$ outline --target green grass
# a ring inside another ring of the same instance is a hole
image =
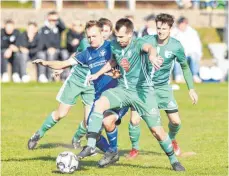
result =
[[[123,121],[119,129],[119,146],[121,158],[119,162],[113,166],[102,169],[97,168],[97,162],[103,155],[98,155],[94,157],[90,157],[82,161],[81,166],[81,170],[72,175],[99,176],[116,175],[125,176],[141,175],[148,176],[154,176],[183,175],[194,176],[206,175],[219,176],[228,175],[228,158],[227,141],[228,137],[227,84],[203,84],[195,86],[199,95],[199,102],[197,106],[192,105],[185,85],[181,85],[181,90],[174,93],[179,104],[180,112],[182,119],[182,128],[177,138],[181,147],[183,152],[194,151],[196,155],[188,157],[180,157],[179,159],[186,168],[186,173],[176,173],[172,171],[167,157],[164,155],[157,142],[151,135],[146,127],[145,123],[141,121],[141,134],[140,141],[141,151],[138,159],[130,161],[123,156],[131,148],[128,136],[128,128],[129,114]],[[70,148],[71,139],[77,126],[82,119],[83,114],[82,105],[79,100],[66,119],[64,119],[51,130],[47,132],[45,136],[40,142],[37,149],[33,151],[27,151],[27,141],[31,136],[41,125],[48,114],[56,108],[58,104],[54,99],[61,85],[57,83],[49,84],[42,84],[32,83],[30,84],[2,84],[2,133],[1,137],[2,147],[1,153],[2,167],[1,171],[3,176],[32,176],[41,175],[45,176],[58,175],[55,164],[55,160],[58,154],[64,151],[72,151],[76,153],[80,152]],[[167,131],[167,119],[162,112],[162,120]]]

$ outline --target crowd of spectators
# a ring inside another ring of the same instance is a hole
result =
[[[30,21],[27,26],[25,32],[19,32],[19,30],[15,29],[15,25],[13,20],[6,20],[3,28],[1,32],[1,82],[8,82],[11,80],[8,73],[7,66],[9,62],[12,66],[12,81],[16,83],[23,82],[25,83],[30,81],[30,77],[27,71],[27,62],[35,59],[54,60],[66,60],[74,52],[79,45],[80,41],[85,38],[84,29],[84,23],[80,20],[74,20],[68,30],[56,11],[52,11],[48,13],[44,26],[42,26],[39,30],[36,22]],[[171,36],[175,38],[181,42],[185,50],[188,62],[193,75],[194,82],[198,83],[202,82],[199,76],[199,63],[202,56],[202,44],[197,31],[188,24],[188,19],[184,17],[180,17],[177,21]],[[135,37],[142,37],[146,35],[156,35],[155,20],[155,14],[150,14],[144,18],[145,24],[139,31],[135,30]],[[43,83],[49,82],[54,80],[52,76],[52,69],[37,65],[37,81]],[[178,83],[184,82],[181,70],[179,64],[175,63],[174,68],[174,80]],[[61,75],[61,80],[65,80],[69,74],[69,70],[65,70]],[[125,17],[134,21],[133,16],[129,15]],[[67,32],[63,38],[62,32],[67,31]],[[65,47],[61,47],[64,41],[65,43]]]

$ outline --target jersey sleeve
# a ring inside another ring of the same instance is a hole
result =
[[[74,58],[78,63],[82,65],[86,65],[87,63],[87,50],[80,52],[75,54]]]
[[[180,42],[178,42],[177,49],[176,53],[175,53],[177,60],[177,62],[181,64],[181,63],[186,62],[186,57],[183,46],[182,46]]]
[[[81,52],[85,50],[86,50],[86,48],[90,46],[87,39],[85,38],[81,40],[79,46],[77,47],[77,51],[75,52]]]
[[[143,38],[138,38],[136,42],[136,46],[135,44],[136,48],[136,52],[137,50],[139,54],[141,52],[144,45],[145,44],[148,42]]]

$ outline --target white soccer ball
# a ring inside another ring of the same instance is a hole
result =
[[[72,173],[76,170],[78,169],[79,165],[79,161],[75,154],[74,154],[71,152],[66,151],[61,153],[60,153],[57,158],[56,161],[56,165],[60,172],[63,173]]]

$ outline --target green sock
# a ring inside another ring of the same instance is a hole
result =
[[[169,129],[169,133],[168,134],[171,140],[174,140],[176,135],[177,135],[177,134],[181,127],[181,124],[177,125],[175,125],[170,122],[169,123],[168,125]]]
[[[55,121],[52,116],[53,113],[52,113],[46,118],[45,122],[44,122],[39,130],[40,138],[44,136],[45,132],[47,131],[55,125],[58,121]]]
[[[168,135],[167,135],[166,139],[162,141],[159,141],[159,143],[161,147],[166,154],[169,158],[171,164],[176,163],[174,162],[178,162],[178,161],[175,155],[171,140]]]
[[[102,126],[103,116],[103,114],[95,112],[92,112],[89,118],[90,118],[88,126],[88,132],[99,133],[100,130]],[[93,147],[93,149],[96,145],[96,138],[93,138],[89,137],[88,139],[87,146]]]
[[[84,122],[82,121],[79,125],[77,130],[75,134],[74,133],[74,137],[73,137],[75,141],[78,141],[86,134],[87,130],[85,126],[84,127]]]
[[[139,144],[140,130],[140,125],[134,126],[130,123],[129,124],[129,135],[132,146],[132,148],[139,150]]]

